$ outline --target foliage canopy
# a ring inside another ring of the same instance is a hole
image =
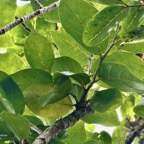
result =
[[[144,128],[144,63],[143,59],[144,47],[144,0],[47,0],[31,0],[26,5],[20,6],[16,5],[16,0],[1,0],[0,3],[0,95],[0,143],[28,143],[38,144],[38,142],[54,144],[93,144],[97,143],[102,144],[130,144],[131,142],[142,143],[144,135],[142,132]],[[116,126],[112,136],[104,130],[98,133],[94,131],[97,124],[108,126]],[[118,118],[118,109],[122,119]],[[49,135],[45,136],[45,130]],[[15,22],[10,24],[13,20]]]

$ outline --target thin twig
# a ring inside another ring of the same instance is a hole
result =
[[[90,75],[91,68],[92,66],[93,54],[91,54],[89,58],[88,71],[88,75]]]
[[[42,132],[42,130],[41,130],[37,127],[32,124],[30,126],[31,130],[32,130],[38,133],[39,134],[43,133]]]
[[[43,6],[38,0],[34,0],[35,3],[40,9],[44,7]]]
[[[21,23],[22,27],[23,26],[26,31],[31,32],[31,30],[25,23]],[[15,16],[16,19],[19,19],[17,18],[19,17]]]
[[[42,8],[33,12],[34,13],[29,14],[17,19],[13,22],[0,29],[0,35],[4,34],[5,33],[18,25],[25,22],[30,20],[33,19],[33,18],[43,14],[50,11],[59,6],[60,2],[61,1],[56,1],[58,2],[55,2],[48,6]]]

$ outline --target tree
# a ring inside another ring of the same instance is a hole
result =
[[[141,0],[63,0],[32,0],[27,4],[20,7],[16,5],[16,0],[1,0],[0,5],[0,101],[0,143],[20,143],[25,144],[29,143],[38,144],[93,144],[97,143],[112,144],[131,144],[132,142],[143,143],[144,136],[143,132],[144,126],[144,100],[143,96],[144,92],[144,64],[143,60],[144,46],[144,2]],[[105,126],[116,126],[112,136],[105,131],[99,133],[95,132],[93,124],[101,124]],[[123,118],[120,122],[117,111],[117,109]]]

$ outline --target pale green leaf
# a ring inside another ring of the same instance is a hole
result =
[[[120,4],[123,4],[122,0],[91,0],[91,1],[99,3],[106,5]]]
[[[60,28],[59,30],[55,31],[51,31],[52,36],[55,44],[58,46],[60,55],[63,56],[67,56],[71,58],[72,58],[77,61],[82,65],[87,65],[88,63],[88,59],[89,55],[88,52],[85,51],[81,45],[77,43],[77,41],[72,38],[69,34],[64,31],[64,29]]]
[[[13,21],[14,21],[15,17],[16,4],[16,0],[11,1],[13,0],[1,0],[0,5],[0,20],[1,18],[0,23],[0,28],[1,28],[10,23]]]
[[[85,142],[86,140],[86,132],[84,128],[84,123],[81,121],[80,121],[75,124],[75,125],[68,129],[68,132],[69,136],[65,139],[64,140],[65,144],[81,144]]]
[[[53,65],[54,56],[51,43],[47,40],[48,39],[39,34],[35,31],[32,31],[28,38],[27,39],[24,47],[25,55],[31,67],[36,68],[38,68],[49,71],[51,70],[52,63]]]
[[[83,0],[62,0],[59,7],[59,14],[61,22],[61,23],[63,27],[66,31],[69,34],[84,48],[88,51],[93,53],[97,53],[98,55],[99,51],[94,47],[88,47],[83,43],[82,38],[83,31],[85,26],[88,21],[93,15],[97,13],[96,7],[95,9],[90,3],[89,3]]]
[[[83,120],[87,123],[92,124],[92,123],[97,124],[101,124],[105,126],[114,126],[119,125],[120,121],[119,123],[119,119],[118,116],[116,112],[117,111],[109,110],[103,113],[96,112],[93,114],[91,114],[87,116],[82,119]]]
[[[60,72],[67,71],[75,73],[83,73],[83,69],[79,63],[73,59],[69,57],[64,56],[62,57],[56,58],[54,59],[54,63],[52,68],[52,72]]]
[[[103,41],[104,40],[105,40],[111,30],[115,27],[116,23],[120,22],[126,15],[127,13],[126,8],[125,6],[115,5],[116,6],[111,6],[107,7],[101,11],[97,14],[92,17],[87,24],[84,30],[83,36],[83,40],[85,44],[89,46],[93,46],[97,45]]]
[[[12,74],[18,71],[26,68],[26,65],[22,59],[17,55],[13,53],[3,53],[5,54],[0,54],[0,62],[1,60],[0,65],[0,70],[6,72],[8,74]]]

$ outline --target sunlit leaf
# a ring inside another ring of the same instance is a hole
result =
[[[5,54],[0,54],[0,62],[1,60],[0,65],[0,70],[1,70],[7,73],[8,74],[12,74],[18,71],[26,68],[26,65],[22,59],[17,55],[13,53],[3,53]]]
[[[25,55],[31,67],[35,68],[39,68],[41,69],[50,71],[51,69],[52,63],[53,65],[54,56],[51,43],[44,37],[36,32],[37,31],[33,31],[29,36],[26,41],[24,49],[25,53]]]
[[[93,15],[97,13],[97,10],[92,5],[85,1],[81,0],[62,0],[60,4],[59,10],[59,14],[61,22],[63,27],[66,31],[69,34],[84,48],[90,52],[96,53],[100,53],[99,52],[96,48],[92,47],[88,47],[83,43],[82,38],[83,31],[85,26],[88,21]]]
[[[78,61],[81,65],[85,65],[88,64],[88,59],[89,55],[88,52],[85,51],[81,45],[77,43],[78,42],[74,40],[69,34],[64,31],[65,30],[61,28],[57,31],[52,31],[51,33],[54,41],[58,47],[59,48],[59,52],[61,56],[67,56],[74,59],[74,60]]]
[[[85,142],[86,140],[86,132],[84,128],[84,123],[81,121],[78,122],[72,127],[68,129],[68,131],[69,137],[65,139],[64,140],[65,144],[75,144],[73,143],[77,144],[81,144]]]
[[[115,126],[119,125],[120,122],[119,121],[118,116],[116,112],[112,110],[113,111],[109,110],[104,113],[95,112],[94,114],[91,114],[87,116],[82,119],[83,120],[87,123],[92,124],[92,123],[97,124],[101,124],[107,126]]]
[[[84,30],[83,37],[84,43],[89,46],[94,46],[98,44],[104,40],[108,35],[111,30],[115,27],[116,23],[120,22],[125,16],[127,12],[125,6],[116,5],[114,6],[107,7],[91,18],[87,24]]]
[[[13,21],[15,18],[14,19],[15,15],[16,5],[16,0],[10,1],[12,0],[1,0],[0,7],[0,18],[1,16],[0,24],[0,28],[1,28]]]
[[[125,66],[120,64],[109,63],[105,63],[101,65],[99,71],[99,78],[107,84],[111,86],[119,89],[120,90],[128,92],[131,92],[144,93],[144,82],[139,79],[131,73],[129,69]]]
[[[53,72],[58,72],[67,71],[75,73],[83,73],[83,69],[79,63],[73,59],[69,57],[63,56],[64,57],[55,58],[54,63],[52,69]]]
[[[89,0],[95,2],[96,2],[107,5],[118,4],[123,4],[122,0]]]

